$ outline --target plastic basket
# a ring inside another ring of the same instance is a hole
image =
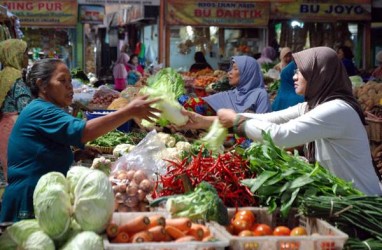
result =
[[[297,216],[296,210],[292,211],[286,219],[281,218],[279,211],[277,211],[269,215],[268,208],[252,207],[248,207],[244,208],[239,208],[239,210],[251,210],[256,216],[257,223],[263,223],[267,224],[273,228],[280,225],[284,225],[292,228],[300,225],[306,228],[308,236],[265,236],[241,237],[232,235],[222,227],[216,224],[215,226],[224,232],[230,240],[230,249],[237,250],[278,250],[282,249],[295,250],[338,250],[342,249],[348,237],[349,236],[328,223],[319,219],[307,218],[303,216]],[[236,210],[234,209],[229,209],[229,216],[232,218]],[[318,233],[319,235],[312,236],[313,233]]]
[[[103,116],[110,113],[115,112],[115,110],[94,110],[91,112],[85,112],[85,113],[87,120],[90,120],[99,117]],[[126,133],[131,131],[131,129],[133,121],[131,120],[128,121],[117,128],[117,130],[121,131]]]
[[[382,142],[382,118],[377,118],[368,114],[367,114],[366,118],[365,118],[368,124],[366,127],[366,130],[368,134],[369,140],[376,142]]]
[[[229,242],[225,235],[212,224],[207,224],[212,233],[218,240],[214,242],[202,242],[198,241],[184,242],[163,242],[141,243],[129,243],[123,244],[110,243],[110,242],[105,235],[104,239],[104,249],[107,250],[156,250],[160,249],[183,250],[208,250],[206,249],[215,250],[223,250],[229,246]],[[112,221],[117,224],[120,225],[127,221],[138,216],[145,215],[150,216],[160,214],[167,218],[170,217],[168,213],[158,212],[133,212],[129,213],[114,213]]]

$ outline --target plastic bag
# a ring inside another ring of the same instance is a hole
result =
[[[149,204],[148,200],[150,195],[154,188],[156,178],[155,177],[155,173],[164,174],[166,164],[159,156],[161,151],[165,150],[166,148],[165,144],[156,136],[157,132],[153,130],[135,147],[128,153],[122,156],[113,164],[110,179],[114,190],[116,205],[115,210],[119,212],[128,212],[149,211]]]

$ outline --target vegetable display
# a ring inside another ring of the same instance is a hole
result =
[[[121,132],[116,130],[114,130],[88,143],[87,145],[92,146],[110,147],[114,147],[120,144],[130,144],[135,145],[139,143],[146,135],[148,133],[144,132],[140,132],[132,131],[128,133]]]
[[[269,134],[263,133],[263,142],[255,142],[246,150],[245,155],[249,160],[251,170],[257,174],[257,178],[243,180],[242,183],[250,188],[250,189],[259,199],[261,205],[269,206],[270,211],[274,211],[277,207],[281,207],[281,213],[286,217],[289,211],[292,206],[297,206],[300,198],[305,198],[311,196],[322,196],[320,195],[337,196],[362,195],[362,192],[354,188],[352,184],[331,174],[328,170],[318,164],[312,165],[297,155],[292,155],[281,149],[274,144]]]
[[[336,224],[341,230],[353,237],[359,237],[363,239],[374,237],[382,242],[382,197],[374,196],[355,196],[343,197],[321,196],[318,197],[312,196],[303,199],[299,208],[302,214],[312,217],[322,218]]]
[[[185,217],[189,218],[194,221],[200,220],[211,221],[215,221],[223,225],[227,225],[229,222],[227,209],[218,195],[217,191],[212,185],[208,183],[203,181],[197,185],[194,191],[187,194],[173,197],[171,197],[167,200],[166,207],[167,211],[169,211],[172,217]]]
[[[190,179],[192,188],[203,181],[210,183],[217,191],[224,204],[229,207],[252,206],[257,205],[253,195],[247,187],[243,185],[240,181],[249,178],[253,178],[255,175],[250,172],[246,161],[242,159],[242,157],[236,154],[230,153],[221,154],[215,158],[210,156],[204,157],[201,150],[196,156],[191,156],[180,162],[168,161],[169,163],[166,174],[160,175],[153,193],[153,198],[186,193],[180,176],[185,175]]]

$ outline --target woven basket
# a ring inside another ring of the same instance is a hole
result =
[[[377,117],[367,112],[366,113],[366,120],[368,124],[366,127],[367,132],[368,134],[369,140],[376,142],[382,142],[382,118]]]
[[[105,147],[101,146],[89,145],[85,145],[87,146],[85,147],[92,148],[99,150],[101,153],[106,154],[111,154],[113,153],[114,147]]]

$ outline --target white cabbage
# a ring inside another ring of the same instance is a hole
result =
[[[38,231],[31,234],[23,245],[21,249],[30,250],[55,250],[55,246],[53,241],[48,235],[41,231]]]
[[[40,230],[41,230],[37,221],[37,220],[33,219],[29,219],[27,220],[23,220],[15,223],[7,228],[5,232],[1,235],[0,240],[0,249],[17,249],[18,246],[22,246],[24,242],[26,242],[28,238],[31,234]]]
[[[62,250],[102,250],[104,249],[103,242],[102,238],[100,236],[93,232],[89,231],[85,231],[76,235],[70,239],[68,241],[61,249]]]
[[[45,185],[41,185],[37,184],[37,186],[34,192],[34,199],[33,201],[35,216],[42,230],[47,234],[53,239],[58,239],[62,238],[70,226],[72,210],[69,193],[67,191],[62,185],[58,184]],[[43,187],[43,189],[39,188]]]
[[[89,174],[81,176],[75,188],[74,193],[75,200],[74,201],[74,217],[84,231],[93,231],[97,233],[103,232],[107,225],[114,211],[114,196],[111,184],[107,176],[102,172],[98,170],[92,170]]]
[[[77,183],[80,178],[83,174],[89,174],[92,170],[86,167],[82,166],[72,166],[67,173],[67,176],[66,176],[69,187],[70,197],[72,205],[74,201],[74,190]]]

